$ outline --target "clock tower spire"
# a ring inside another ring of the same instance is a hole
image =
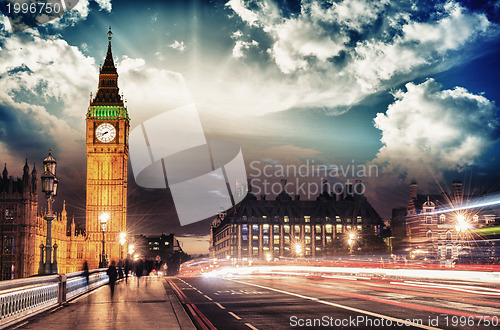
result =
[[[93,99],[91,99],[86,118],[86,151],[87,155],[86,206],[86,233],[90,243],[87,257],[89,262],[89,266],[97,268],[103,257],[109,261],[118,261],[120,254],[119,234],[126,231],[127,197],[127,176],[128,150],[129,119],[127,110],[119,93],[118,82],[118,74],[113,59],[111,47],[111,26],[108,35],[108,47],[104,65],[100,68],[98,90]],[[102,228],[105,228],[104,238],[105,242],[105,255],[102,256]],[[108,218],[106,226],[101,226],[100,219]],[[102,218],[102,214],[110,215]]]

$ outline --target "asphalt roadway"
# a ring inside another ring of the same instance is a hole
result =
[[[293,329],[297,328],[316,329],[382,329],[393,328],[416,329],[491,329],[500,327],[500,289],[496,287],[460,282],[448,282],[393,280],[345,276],[320,277],[292,276],[257,276],[236,276],[227,278],[195,277],[181,277],[168,279],[198,329]]]

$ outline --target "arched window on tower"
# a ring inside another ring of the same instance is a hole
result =
[[[426,237],[430,239],[432,239],[432,231],[429,230],[426,234]]]
[[[446,220],[446,217],[444,214],[440,215],[438,224],[439,223],[440,224],[444,224]]]
[[[451,231],[448,231],[446,234],[446,240],[451,240],[452,239],[452,235]]]

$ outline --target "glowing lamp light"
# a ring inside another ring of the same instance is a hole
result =
[[[457,218],[457,223],[455,227],[458,232],[466,232],[469,228],[470,230],[470,225],[466,218],[463,214],[459,214],[455,217]]]
[[[302,252],[302,247],[301,245],[297,243],[295,246],[295,251],[297,255],[300,255]]]
[[[99,216],[101,227],[101,229],[104,233],[107,229],[107,221],[108,221],[110,216],[108,212],[104,212]]]
[[[119,241],[122,246],[125,244],[126,240],[126,234],[125,232],[121,232],[119,235]]]
[[[266,253],[266,258],[267,262],[270,262],[272,260],[272,256],[269,252],[267,255]]]

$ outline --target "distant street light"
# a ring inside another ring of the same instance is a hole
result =
[[[49,149],[49,155],[43,161],[44,172],[41,176],[42,186],[42,192],[45,193],[45,197],[47,200],[47,211],[43,218],[47,221],[47,230],[46,245],[40,244],[40,253],[41,253],[38,273],[41,275],[58,274],[57,257],[57,244],[52,245],[51,228],[52,230],[52,221],[57,217],[52,212],[53,197],[57,195],[58,184],[59,182],[55,175],[56,173],[57,161],[51,156],[51,149]],[[54,250],[54,257],[52,263],[52,247]],[[44,248],[46,253],[44,262],[43,252]]]
[[[353,247],[356,239],[356,235],[353,233],[349,233],[348,245],[349,245],[350,253],[351,255],[353,251]]]
[[[105,268],[107,265],[105,247],[105,233],[107,230],[107,220],[108,222],[110,216],[108,212],[104,212],[99,216],[102,233],[102,249],[101,258],[99,266],[99,268]]]
[[[296,256],[302,256],[303,248],[302,250],[302,245],[300,243],[296,243],[295,246],[295,250]]]
[[[121,246],[120,249],[120,260],[124,259],[123,258],[123,249],[124,245],[126,242],[126,234],[125,232],[121,232],[119,235],[119,242]]]

